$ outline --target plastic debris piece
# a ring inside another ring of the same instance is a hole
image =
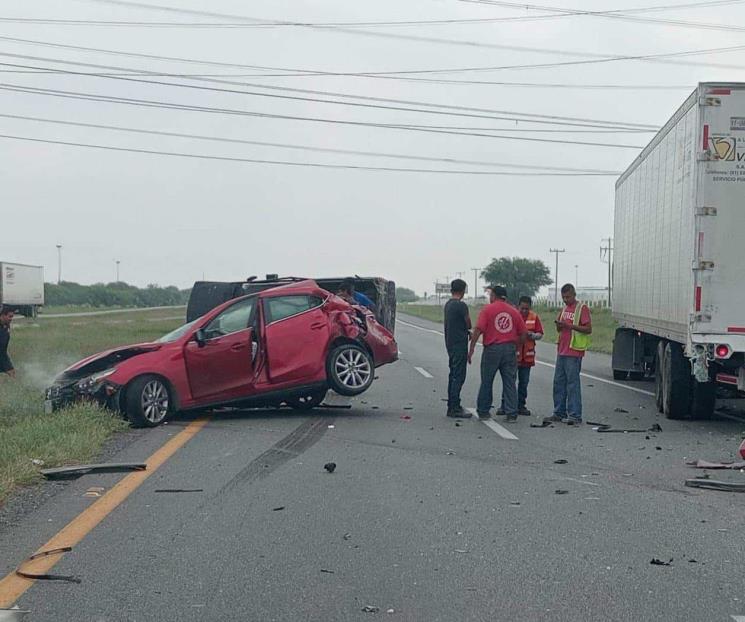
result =
[[[51,580],[62,581],[80,584],[82,580],[72,575],[42,574],[33,573],[23,570],[23,566],[27,563],[37,559],[61,554],[72,550],[72,547],[66,546],[39,552],[32,555],[19,565],[15,572],[19,576],[33,580]]]
[[[285,506],[279,506],[271,509],[273,510],[271,511],[281,511],[285,509]]]
[[[362,612],[369,613],[375,613],[379,612],[379,607],[375,606],[365,605],[361,610]]]
[[[629,411],[628,410],[618,407],[617,406],[614,410],[614,412],[619,413],[627,413],[628,415]]]
[[[685,486],[689,487],[716,490],[730,492],[745,492],[745,483],[730,482],[726,482],[708,479],[689,479],[685,481]]]
[[[554,464],[568,464],[568,460],[564,459],[558,459],[554,461]]]
[[[410,420],[413,418],[409,415],[402,415],[401,414],[400,419],[405,420]]]
[[[710,462],[703,460],[695,460],[686,462],[687,465],[692,467],[704,469],[730,469],[737,470],[745,468],[745,461],[737,462]]]
[[[396,611],[392,608],[391,608],[386,611],[387,614],[394,614],[395,612]]]
[[[664,561],[656,558],[653,558],[650,562],[651,565],[666,566],[671,566],[673,562],[673,558],[672,558],[667,562]]]
[[[330,409],[351,409],[353,405],[349,404],[330,404],[325,402],[321,404],[320,403],[319,408]]]
[[[343,539],[346,541],[350,540],[352,536],[352,534],[348,532],[343,535]]]
[[[335,572],[331,570],[321,568],[320,571],[322,573],[331,574],[335,574]]]
[[[446,455],[456,455],[454,451],[448,450],[446,453]]]
[[[557,489],[556,491],[555,489],[555,494],[560,495],[564,495],[569,493],[569,491],[564,489]]]
[[[404,409],[402,410],[409,411],[413,410],[415,409],[411,406],[407,406],[402,408]]]
[[[203,489],[185,489],[175,488],[173,489],[157,489],[153,492],[158,493],[184,493],[199,492],[203,492]]]
[[[35,459],[31,459],[32,464],[36,466],[42,466],[46,463],[42,460],[38,459],[33,458]]]
[[[44,469],[41,471],[42,475],[48,479],[55,479],[76,478],[91,472],[112,472],[133,471],[146,470],[147,466],[145,463],[106,463],[102,464],[90,464]]]
[[[332,424],[327,426],[327,429],[335,429],[335,425]]]
[[[333,473],[337,467],[336,463],[332,462],[331,462],[324,464],[324,469],[329,473]]]
[[[10,609],[0,609],[0,622],[14,622],[22,620],[29,612],[28,610],[22,610],[15,606]]]
[[[466,550],[460,549],[456,549],[454,552],[463,554],[469,552]]]

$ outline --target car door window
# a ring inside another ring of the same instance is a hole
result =
[[[304,312],[319,306],[323,303],[323,300],[315,296],[299,295],[289,295],[270,298],[265,299],[265,307],[267,314],[267,323],[272,323]]]
[[[208,339],[219,337],[246,329],[251,321],[255,304],[255,299],[251,298],[237,303],[222,312],[210,322],[204,330]]]

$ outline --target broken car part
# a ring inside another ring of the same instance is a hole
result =
[[[48,479],[64,479],[75,478],[93,472],[104,473],[108,473],[128,471],[137,471],[146,470],[147,466],[146,463],[105,463],[101,464],[91,464],[62,467],[41,470],[42,475]]]
[[[667,562],[661,560],[656,558],[653,558],[650,562],[651,565],[667,566],[671,566],[673,562],[673,558],[672,558]]]
[[[70,582],[75,583],[81,583],[81,579],[70,575],[65,575],[49,574],[45,573],[39,574],[23,570],[24,565],[36,559],[57,555],[71,551],[73,547],[61,547],[55,549],[39,552],[32,555],[19,565],[15,572],[19,576],[33,580],[53,580]]]
[[[730,482],[726,482],[708,479],[689,479],[685,481],[685,486],[695,488],[708,489],[731,492],[745,492],[745,483]]]
[[[337,467],[336,463],[332,462],[331,462],[324,464],[324,469],[329,473],[333,473]]]

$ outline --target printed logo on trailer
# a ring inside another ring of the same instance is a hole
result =
[[[713,137],[709,139],[711,153],[715,156],[715,159],[726,161],[734,161],[737,159],[736,154],[736,138],[732,137]]]
[[[495,321],[495,327],[498,332],[505,334],[511,332],[513,328],[513,322],[512,318],[510,314],[506,312],[501,312],[496,316]]]

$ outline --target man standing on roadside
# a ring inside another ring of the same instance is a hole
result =
[[[591,314],[588,306],[577,301],[575,287],[571,284],[566,284],[560,289],[565,307],[555,321],[556,328],[559,333],[558,348],[553,387],[554,412],[548,421],[565,422],[571,425],[582,424],[582,407],[580,377],[582,360],[586,351],[590,344],[590,336],[592,332]]]
[[[527,330],[527,338],[518,350],[517,371],[517,385],[518,415],[530,416],[531,412],[527,407],[528,386],[530,379],[531,369],[535,366],[536,350],[536,342],[543,338],[544,330],[540,318],[532,309],[532,299],[528,296],[521,296],[518,303],[518,310],[525,323]],[[503,389],[502,405],[496,414],[504,414],[504,391]]]
[[[467,285],[462,279],[456,279],[451,282],[451,298],[444,306],[444,332],[449,361],[447,416],[455,418],[470,418],[472,414],[465,412],[461,405],[460,393],[466,378],[468,353],[468,343],[471,327],[471,322],[468,307],[463,301]]]
[[[483,352],[481,360],[481,383],[477,400],[477,413],[481,419],[488,419],[493,402],[493,384],[496,373],[500,371],[504,395],[504,411],[508,422],[517,421],[517,393],[516,386],[517,364],[517,349],[525,342],[527,330],[524,322],[518,311],[504,300],[507,294],[505,288],[500,286],[493,286],[489,288],[490,303],[481,310],[476,327],[472,333],[468,359],[470,365],[478,338],[483,335]]]
[[[4,373],[13,378],[15,378],[16,373],[12,362],[8,354],[8,349],[10,338],[10,326],[14,316],[14,309],[7,306],[0,306],[0,373]]]

